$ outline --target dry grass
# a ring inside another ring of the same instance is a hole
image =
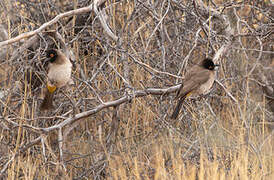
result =
[[[0,75],[1,90],[10,90],[4,99],[0,99],[1,109],[1,116],[19,124],[18,128],[1,119],[10,129],[4,129],[1,125],[0,142],[0,170],[10,161],[7,169],[2,176],[7,179],[199,179],[246,179],[250,180],[265,179],[274,179],[274,167],[273,114],[267,107],[268,102],[256,81],[260,81],[261,66],[266,67],[270,65],[272,54],[264,53],[257,63],[258,51],[243,51],[244,47],[251,49],[260,49],[255,36],[241,37],[242,50],[233,47],[220,61],[221,66],[217,77],[238,102],[233,101],[216,82],[211,93],[204,98],[187,100],[177,121],[172,121],[168,117],[174,106],[174,99],[173,95],[149,96],[134,99],[117,107],[119,126],[115,129],[117,134],[109,139],[113,125],[113,108],[104,109],[95,115],[80,120],[76,128],[71,131],[64,143],[63,160],[60,159],[59,144],[56,131],[44,135],[44,141],[28,148],[20,153],[21,148],[38,137],[37,133],[21,126],[26,124],[38,127],[48,127],[61,122],[75,113],[89,110],[100,104],[98,96],[105,102],[117,99],[128,92],[149,87],[167,87],[175,84],[178,80],[163,74],[156,73],[133,61],[133,57],[155,69],[177,75],[184,58],[191,49],[199,25],[189,21],[196,17],[188,16],[187,10],[182,12],[181,7],[174,3],[164,18],[168,4],[156,3],[154,9],[147,4],[146,8],[136,1],[123,1],[115,3],[107,0],[107,12],[110,26],[124,41],[119,46],[109,39],[93,14],[87,28],[76,41],[70,44],[76,57],[76,67],[73,73],[75,84],[68,94],[73,101],[77,102],[76,111],[67,113],[71,108],[70,100],[62,94],[58,95],[55,102],[59,109],[45,114],[39,112],[39,99],[41,87],[35,89],[24,74],[28,74],[27,67],[44,60],[40,50],[46,46],[41,42],[39,49],[29,50],[21,57],[12,62],[8,61],[11,51],[17,47],[11,47],[5,62],[1,60]],[[204,57],[207,46],[206,38],[202,32],[199,44],[192,53],[189,64],[194,63]],[[29,31],[26,27],[30,14],[20,11],[24,17],[19,27],[9,26],[10,35]],[[64,25],[62,34],[69,43],[79,33],[69,25]],[[255,17],[250,19],[246,18],[253,12],[240,14],[240,19],[244,19],[253,25],[258,24]],[[266,51],[271,51],[270,39],[262,39]],[[10,24],[15,17],[9,16],[5,23]],[[216,43],[217,49],[222,45],[221,36]],[[180,1],[184,7],[193,7],[185,1]],[[256,63],[260,64],[250,75],[249,73]],[[32,52],[39,54],[33,59],[29,58]],[[270,20],[263,15],[262,19],[267,24]],[[52,15],[59,13],[56,9],[51,11]],[[72,24],[77,25],[78,21],[74,18]],[[84,81],[88,82],[94,89],[90,88]],[[185,24],[183,18],[190,18]],[[265,1],[265,5],[269,5],[270,1]],[[165,33],[166,29],[169,33],[169,38]],[[131,86],[128,91],[126,83]],[[245,26],[241,32],[247,31]],[[91,82],[87,80],[94,76]],[[163,24],[159,23],[163,17]],[[0,17],[5,17],[2,12]],[[266,7],[255,5],[261,8]]]

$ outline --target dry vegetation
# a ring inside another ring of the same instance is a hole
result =
[[[99,1],[98,12],[91,8],[65,15],[55,21],[51,21],[56,15],[92,5],[92,0],[51,0],[0,0],[0,7],[0,110],[0,175],[2,179],[242,179],[274,179],[274,146],[273,113],[274,109],[273,94],[274,83],[273,38],[273,0],[249,1],[234,1],[212,0],[210,4],[204,0],[130,0]],[[215,58],[216,62],[221,65],[218,71],[218,79],[209,95],[202,98],[194,98],[187,100],[177,121],[172,121],[169,117],[174,106],[174,93],[186,69],[208,55]],[[55,101],[55,109],[50,112],[40,112],[41,92],[46,76],[45,49],[59,46],[69,55],[74,65],[73,76],[75,85],[57,94]],[[2,41],[39,29],[43,24],[49,22],[46,27],[26,38],[19,39],[6,45]]]

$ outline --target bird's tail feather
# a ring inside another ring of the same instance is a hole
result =
[[[171,119],[176,119],[177,118],[181,108],[184,101],[188,95],[187,93],[186,95],[185,95],[179,99],[177,104],[171,116]]]
[[[40,108],[42,110],[48,110],[53,108],[53,100],[54,92],[49,92],[48,88],[45,94],[45,96]]]

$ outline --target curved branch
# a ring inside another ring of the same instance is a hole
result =
[[[116,100],[103,103],[92,109],[81,113],[79,113],[72,117],[70,117],[58,124],[47,128],[42,128],[36,127],[29,125],[23,124],[20,126],[25,128],[30,129],[34,132],[39,133],[48,133],[54,130],[62,128],[67,125],[71,124],[81,119],[92,115],[96,113],[97,113],[103,109],[111,107],[115,107],[119,105],[124,103],[129,102],[135,98],[143,97],[149,95],[166,95],[175,92],[179,89],[180,85],[170,87],[161,89],[162,88],[148,88],[144,90],[140,90],[136,91],[133,93],[126,96],[124,96]],[[15,127],[19,127],[19,124],[16,123],[6,118],[1,117],[5,120],[10,123]]]
[[[107,24],[107,23],[105,19],[102,14],[102,11],[99,12],[98,9],[98,5],[99,7],[101,3],[102,4],[101,0],[95,0],[94,5],[94,11],[99,18],[99,19],[101,23],[101,24],[106,32],[113,40],[117,41],[118,39],[118,38],[112,31]]]
[[[55,125],[51,127],[45,128],[36,128],[41,130],[48,133],[49,132],[63,127],[69,124],[71,124],[81,119],[92,115],[102,110],[103,109],[119,105],[126,102],[130,102],[132,99],[142,97],[149,95],[165,95],[176,91],[179,89],[180,85],[176,85],[178,86],[174,86],[162,89],[150,88],[144,90],[140,90],[135,92],[134,93],[127,96],[122,97],[119,99],[112,101],[107,102],[103,104],[101,104],[94,108],[88,111],[87,111],[77,114],[76,115],[65,120],[59,124]]]
[[[63,13],[62,13],[58,15],[53,19],[50,21],[45,23],[37,29],[36,30],[24,33],[21,34],[15,37],[5,41],[1,42],[0,43],[0,49],[3,45],[4,46],[20,41],[22,39],[31,37],[41,32],[46,28],[51,25],[57,22],[62,18],[69,16],[74,16],[72,15],[80,14],[92,11],[93,7],[93,2],[92,4],[86,7],[85,7],[78,9],[73,10]],[[105,2],[103,1],[99,2],[101,3]]]

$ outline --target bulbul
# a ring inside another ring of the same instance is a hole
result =
[[[203,95],[208,93],[214,82],[215,78],[215,67],[219,65],[217,65],[213,64],[215,63],[210,58],[206,58],[198,64],[194,66],[187,72],[179,89],[177,92],[176,97],[178,100],[177,104],[171,116],[172,119],[176,119],[180,111],[182,104],[185,99],[191,95],[194,96]]]
[[[59,50],[53,49],[46,51],[47,57],[49,60],[48,70],[47,77],[48,77],[47,82],[47,88],[46,90],[44,99],[41,105],[41,110],[47,110],[53,108],[53,99],[54,93],[58,87],[59,88],[60,88],[72,81],[71,78],[72,65],[70,61],[66,56],[66,55]]]

